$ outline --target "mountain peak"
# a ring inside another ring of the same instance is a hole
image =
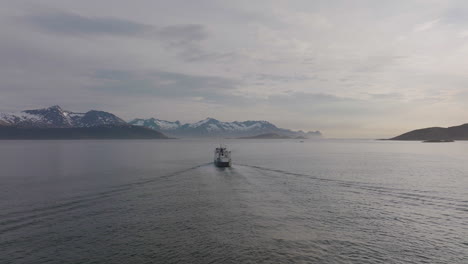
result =
[[[62,110],[62,108],[58,105],[54,105],[49,107],[46,109],[55,110]]]
[[[27,110],[23,111],[25,112],[29,111],[42,112],[64,112],[64,110],[58,105],[54,105],[52,106],[51,106],[43,108]]]
[[[63,109],[58,105],[54,105],[49,107],[36,109],[25,110],[22,112],[27,112],[25,113],[32,112],[36,112],[36,113],[40,112],[44,113],[45,112],[63,112]]]
[[[205,119],[192,124],[187,125],[192,128],[196,128],[207,124],[218,123],[220,123],[221,122],[213,118],[209,117]]]

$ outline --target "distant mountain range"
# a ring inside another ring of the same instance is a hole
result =
[[[411,131],[390,139],[391,140],[468,140],[468,123],[458,126],[454,126],[446,128],[440,127],[434,127],[419,129]]]
[[[166,134],[173,137],[248,137],[271,133],[277,134],[283,137],[298,138],[321,137],[321,133],[317,131],[312,132],[294,131],[277,127],[270,122],[264,121],[222,122],[212,118],[207,118],[198,122],[183,124],[178,121],[172,122],[153,118],[147,119],[135,119],[127,123],[122,119],[113,114],[108,112],[92,110],[84,113],[80,113],[64,110],[58,105],[50,107],[11,113],[0,113],[0,139],[7,139],[62,138],[167,138]]]
[[[32,110],[27,110],[14,113],[0,113],[0,139],[150,139],[169,138],[158,131],[143,127],[130,125],[120,118],[112,114],[107,112],[91,110],[85,113],[77,113],[63,110],[60,106],[53,106],[48,108]]]
[[[323,135],[318,131],[310,132],[294,131],[277,127],[271,123],[266,121],[245,121],[241,122],[237,121],[231,122],[223,122],[210,117],[194,123],[189,123],[183,124],[178,121],[173,122],[154,118],[149,119],[135,119],[129,122],[129,124],[151,128],[170,136],[179,137],[245,137],[254,136],[262,134],[273,133],[284,136],[293,138],[300,137],[306,138],[315,137],[320,137]]]

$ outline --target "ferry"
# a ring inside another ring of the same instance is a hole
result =
[[[226,146],[219,145],[221,146],[215,149],[214,156],[214,162],[215,166],[220,167],[231,167],[232,164],[231,159],[231,151],[228,151]]]

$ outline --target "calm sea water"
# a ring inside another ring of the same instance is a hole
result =
[[[221,169],[212,166],[212,152],[218,142],[202,140],[125,141],[0,141],[0,263],[468,263],[468,142],[443,143],[395,142],[364,140],[331,140],[299,142],[295,140],[225,140],[233,152],[233,168]]]

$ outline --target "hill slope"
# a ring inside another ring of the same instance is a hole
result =
[[[446,128],[440,127],[434,127],[419,129],[411,131],[390,139],[391,140],[468,140],[468,123],[458,126],[454,126]]]

